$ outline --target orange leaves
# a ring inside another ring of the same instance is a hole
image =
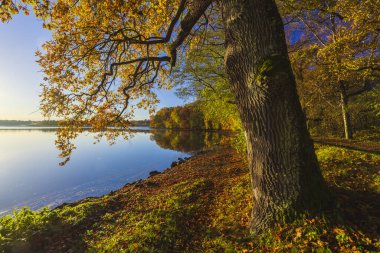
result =
[[[300,228],[296,228],[295,231],[295,235],[294,240],[296,240],[302,236],[302,229]]]
[[[310,82],[322,87],[325,96],[332,96],[335,94],[330,95],[330,87],[336,91],[339,81],[343,80],[348,83],[348,90],[354,90],[361,86],[363,80],[373,80],[378,73],[372,69],[365,69],[366,66],[378,67],[378,55],[375,50],[378,50],[378,40],[375,32],[380,23],[379,16],[379,0],[353,1],[345,0],[332,2],[326,6],[320,1],[316,1],[312,0],[306,5],[299,1],[281,1],[281,6],[287,18],[293,19],[293,22],[287,26],[288,36],[294,35],[294,30],[297,30],[299,34],[299,41],[293,41],[289,38],[289,42],[292,54],[293,66],[302,63],[304,69],[302,77],[297,82],[304,83]],[[314,72],[316,77],[304,74],[308,72]]]
[[[0,18],[1,22],[6,22],[11,20],[12,19],[12,15],[18,14],[19,12],[23,7],[20,3],[15,3],[11,0],[2,0],[0,3]]]
[[[66,0],[51,1],[47,0],[34,0],[18,1],[2,0],[0,7],[0,19],[4,22],[10,20],[12,15],[21,11],[28,12],[27,5],[32,6],[36,16],[44,21],[43,26],[53,32],[52,40],[44,43],[42,50],[37,52],[38,62],[44,74],[40,107],[45,116],[58,118],[82,126],[84,121],[95,129],[103,129],[108,125],[114,125],[129,120],[137,108],[142,108],[153,112],[158,99],[154,91],[156,87],[163,88],[172,88],[171,82],[167,80],[170,69],[168,62],[171,58],[165,54],[169,46],[170,38],[166,37],[171,21],[177,13],[180,0],[128,0],[124,1]],[[176,34],[179,27],[177,23],[172,32]]]
[[[113,65],[116,63],[152,56],[162,55],[166,46],[158,43],[148,47],[143,43],[165,35],[168,25],[176,10],[179,0],[168,0],[144,1],[140,0],[120,1],[84,1],[62,0],[54,3],[48,11],[49,16],[44,25],[53,29],[53,40],[43,45],[44,52],[37,52],[39,62],[46,76],[45,90],[58,89],[67,97],[65,108],[71,113],[62,115],[60,108],[54,105],[54,98],[49,98],[49,92],[42,94],[47,96],[42,102],[42,107],[45,112],[49,111],[59,117],[73,117],[91,117],[100,112],[97,108],[104,108],[115,113],[119,108],[121,115],[127,112],[120,109],[129,104],[128,99],[138,100],[137,104],[138,108],[145,108],[152,111],[152,105],[157,102],[157,98],[152,91],[153,85],[158,83],[165,88],[166,70],[153,61],[144,61],[126,65]]]
[[[154,106],[158,101],[155,91],[155,87],[171,89],[173,85],[168,79],[171,69],[168,62],[170,58],[168,49],[173,38],[166,37],[172,20],[177,13],[180,0],[125,0],[106,1],[86,0],[59,0],[55,1],[41,0],[30,0],[25,2],[33,6],[37,16],[43,19],[45,28],[52,30],[53,34],[52,39],[43,45],[43,49],[35,53],[44,75],[42,86],[41,103],[40,107],[45,116],[54,117],[71,122],[76,120],[81,121],[86,120],[95,129],[101,129],[108,124],[129,119],[137,108],[142,108],[154,112]],[[6,1],[10,7],[18,8],[14,1]],[[173,31],[174,37],[178,32],[179,24],[176,24]]]
[[[29,15],[30,13],[30,7],[32,7],[36,16],[40,18],[44,17],[46,13],[45,11],[48,5],[49,7],[50,3],[50,0],[1,0],[0,3],[0,21],[3,22],[7,22],[11,20],[13,15],[19,14],[21,12],[25,15]]]

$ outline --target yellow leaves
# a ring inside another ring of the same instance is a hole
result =
[[[118,67],[117,76],[113,77],[114,82],[108,83],[103,88],[101,81],[106,73],[110,72],[111,64],[117,61],[126,61],[143,57],[147,54],[147,46],[140,44],[131,44],[123,40],[127,38],[146,39],[150,37],[163,36],[176,7],[178,0],[158,0],[149,2],[137,0],[135,1],[57,1],[50,11],[51,18],[43,25],[54,28],[53,41],[44,44],[44,53],[38,52],[39,62],[43,69],[49,83],[45,88],[55,87],[72,95],[66,106],[72,115],[88,113],[96,107],[107,107],[112,111],[125,103],[123,88],[131,84],[133,75],[136,71],[137,64],[126,65]],[[145,85],[138,88],[130,89],[129,94],[130,99],[138,99],[143,98],[137,105],[142,108],[151,109],[151,104],[157,102],[157,98],[151,92],[152,85]],[[149,47],[149,55],[160,55],[166,47],[158,44]],[[153,72],[149,72],[140,78],[139,82],[148,84]],[[165,76],[167,70],[162,70],[158,74]],[[59,110],[55,110],[57,116],[61,116]],[[105,81],[112,80],[110,75]],[[45,108],[49,108],[49,104],[44,104]],[[105,103],[105,95],[109,102]],[[166,82],[162,82],[164,88]],[[52,101],[48,99],[44,101]]]
[[[345,234],[345,230],[338,228],[334,228],[333,231],[335,234],[340,235],[344,235]]]
[[[379,0],[355,1],[345,0],[333,2],[327,6],[323,6],[321,1],[310,0],[307,5],[299,1],[281,1],[281,7],[288,17],[297,19],[300,15],[311,28],[305,27],[302,21],[292,25],[304,33],[301,38],[303,45],[296,49],[297,52],[291,57],[294,65],[303,61],[303,68],[308,69],[306,72],[317,72],[315,75],[316,79],[309,82],[320,83],[324,82],[334,85],[341,80],[353,83],[353,87],[362,80],[369,78],[374,74],[373,71],[357,71],[360,67],[367,66],[376,66],[376,57],[374,53],[378,48],[378,42],[376,32],[375,32],[380,23]],[[311,75],[304,79],[304,83],[314,76]],[[306,54],[305,52],[312,52],[312,54]],[[315,13],[315,9],[321,11]],[[290,32],[293,30],[288,28]]]
[[[347,235],[346,231],[340,228],[334,228],[333,231],[336,235],[336,239],[337,239],[339,243],[343,244],[346,243],[352,243],[353,241],[350,236]]]
[[[298,227],[300,228],[296,228],[295,231],[295,235],[293,240],[295,240],[299,239],[302,235],[302,228]]]
[[[20,9],[21,9],[21,5],[18,3],[15,4],[13,1],[9,0],[3,0],[0,5],[0,18],[1,22],[6,22],[11,20],[13,15],[18,14]]]
[[[0,2],[0,21],[3,22],[7,22],[11,20],[13,15],[15,15],[21,12],[25,15],[29,15],[31,9],[28,8],[33,8],[34,12],[35,15],[40,18],[46,18],[45,13],[46,15],[46,10],[50,4],[50,0],[3,0],[1,1]]]

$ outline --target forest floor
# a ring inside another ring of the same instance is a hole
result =
[[[225,146],[197,154],[185,162],[161,173],[125,186],[121,189],[110,194],[97,198],[89,198],[76,203],[65,205],[51,211],[47,209],[37,212],[24,209],[14,214],[14,218],[7,216],[0,218],[0,252],[239,252],[375,252],[380,250],[379,234],[380,222],[380,155],[325,145],[316,145],[316,150],[324,176],[331,190],[336,197],[336,209],[319,217],[304,217],[290,224],[278,224],[274,229],[257,236],[252,236],[249,231],[250,214],[252,206],[250,191],[250,182],[246,164],[234,150]]]

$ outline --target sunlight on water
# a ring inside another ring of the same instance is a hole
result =
[[[170,166],[171,162],[180,157],[189,156],[185,152],[202,148],[202,142],[188,149],[181,146],[173,148],[169,145],[178,145],[164,139],[169,138],[181,141],[181,138],[175,138],[171,135],[163,134],[154,136],[148,132],[142,132],[134,133],[132,138],[128,140],[118,140],[115,145],[110,146],[107,142],[103,141],[93,146],[94,140],[92,134],[83,133],[74,141],[78,148],[73,152],[70,162],[64,167],[57,166],[61,160],[58,156],[59,152],[54,146],[55,130],[42,129],[36,130],[14,129],[12,130],[0,130],[0,215],[4,214],[13,209],[23,206],[29,206],[34,210],[46,205],[53,207],[65,202],[70,202],[90,196],[98,196],[119,188],[125,184],[147,176],[151,170],[162,170]],[[181,150],[182,152],[175,151],[171,149]]]

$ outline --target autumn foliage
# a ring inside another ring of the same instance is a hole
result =
[[[150,126],[153,128],[179,129],[187,129],[185,130],[194,129],[198,130],[205,129],[204,116],[202,112],[196,106],[190,105],[186,106],[180,106],[168,108],[163,108],[158,111],[155,115],[151,117],[150,122]]]

